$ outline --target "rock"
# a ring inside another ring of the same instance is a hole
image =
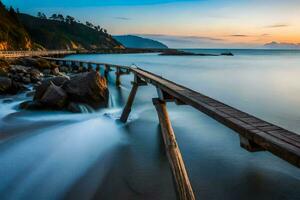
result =
[[[13,101],[13,99],[5,99],[1,102],[7,104],[8,103],[12,103]]]
[[[39,70],[35,69],[31,69],[29,72],[30,74],[30,78],[33,83],[36,83],[42,80],[43,76],[43,75]]]
[[[25,91],[26,89],[26,88],[22,83],[16,82],[9,78],[5,77],[0,77],[0,94],[17,94],[18,92]]]
[[[10,71],[14,73],[17,73],[23,75],[27,73],[30,68],[28,67],[27,67],[20,65],[11,65]]]
[[[35,95],[35,91],[31,91],[26,93],[26,97],[33,97]]]
[[[49,86],[40,100],[40,103],[44,104],[42,105],[50,108],[59,109],[63,109],[66,104],[67,99],[67,95],[65,91],[60,87],[55,85],[51,82]]]
[[[92,113],[93,111],[93,109],[89,106],[85,104],[81,104],[72,102],[68,104],[67,109],[69,111],[75,113]]]
[[[67,81],[69,81],[69,79],[68,77],[58,76],[59,77],[50,78],[43,81],[42,81],[41,85],[37,86],[35,95],[34,96],[34,100],[40,100],[43,96],[49,86],[50,86],[51,82],[55,85],[60,87],[61,86]]]
[[[20,109],[31,110],[43,110],[44,108],[44,107],[40,102],[36,101],[24,101],[26,102],[22,102],[19,106]]]
[[[10,78],[4,77],[0,77],[0,94],[5,94],[9,93],[10,90],[12,86],[12,80]]]
[[[41,70],[46,69],[53,69],[58,66],[57,65],[46,60],[46,59],[41,58],[35,59],[37,58],[19,58],[21,59],[16,59],[11,63],[17,65],[21,65],[30,67],[34,67]]]
[[[31,82],[31,81],[30,77],[24,76],[22,78],[22,82],[26,84],[32,83]]]
[[[57,67],[53,69],[52,70],[52,74],[58,76],[60,72],[58,67]]]
[[[10,67],[8,63],[9,62],[7,62],[4,60],[0,59],[0,76],[8,76],[9,71]]]
[[[66,73],[69,73],[70,71],[70,69],[68,67],[64,66],[60,66],[59,71]]]
[[[90,72],[86,72],[81,74],[76,75],[73,77],[63,85],[63,89],[65,90],[68,95],[71,102],[76,102],[85,103],[93,107],[94,108],[104,107],[108,105],[109,92],[107,86],[105,78],[100,76],[100,74],[94,71]]]
[[[51,70],[49,69],[45,69],[42,71],[44,72],[42,73],[47,75],[51,73]]]

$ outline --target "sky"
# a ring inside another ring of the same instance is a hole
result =
[[[260,47],[264,44],[274,41],[282,43],[300,43],[300,0],[188,0],[79,0],[2,0],[7,5],[11,5],[23,12],[35,15],[39,11],[43,12],[48,16],[54,13],[60,13],[66,15],[72,15],[82,22],[89,21],[107,29],[109,33],[116,35],[131,34],[138,35],[158,40],[174,48],[225,48],[229,47],[234,48],[251,48]]]

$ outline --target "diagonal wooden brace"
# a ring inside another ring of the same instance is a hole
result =
[[[176,185],[178,195],[178,199],[183,200],[195,200],[195,198],[191,184],[185,166],[181,153],[176,140],[175,134],[172,127],[167,110],[166,106],[166,102],[156,98],[152,100],[156,109],[160,123],[161,131],[165,147],[166,152],[168,159],[173,175]]]

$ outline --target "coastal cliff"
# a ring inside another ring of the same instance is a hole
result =
[[[20,13],[16,9],[16,12],[11,6],[8,10],[0,0],[0,50],[30,50],[53,49],[61,49],[87,51],[96,51],[99,49],[106,49],[121,50],[126,48],[111,36],[105,29],[88,22],[84,24],[76,20],[70,16],[65,17],[58,14],[54,14],[48,18],[43,14],[39,13],[37,17]]]

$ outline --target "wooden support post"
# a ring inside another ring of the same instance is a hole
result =
[[[134,99],[138,89],[138,83],[136,83],[134,82],[130,93],[126,104],[123,110],[120,120],[121,122],[126,123],[130,113],[131,112],[131,108],[133,104]]]
[[[248,139],[241,135],[239,135],[240,139],[240,146],[250,152],[264,151],[264,149],[252,141]]]
[[[160,123],[161,131],[164,142],[166,152],[176,184],[178,195],[179,200],[195,200],[195,197],[193,191],[182,157],[180,150],[176,141],[175,135],[168,115],[165,101],[161,101],[160,99],[153,99],[153,104],[155,105]]]
[[[120,75],[121,77],[121,72],[119,67],[116,68],[116,74],[115,72],[116,76],[116,86],[119,86],[121,84]]]
[[[110,70],[110,66],[109,65],[105,65],[104,76],[107,80],[108,79],[108,75]]]
[[[135,96],[137,92],[139,86],[144,86],[148,84],[142,80],[137,76],[136,77],[135,75],[134,80],[132,83],[133,86],[130,93],[126,104],[124,108],[121,116],[120,119],[121,122],[126,123],[128,119],[129,115],[131,111],[131,108],[133,104]]]

